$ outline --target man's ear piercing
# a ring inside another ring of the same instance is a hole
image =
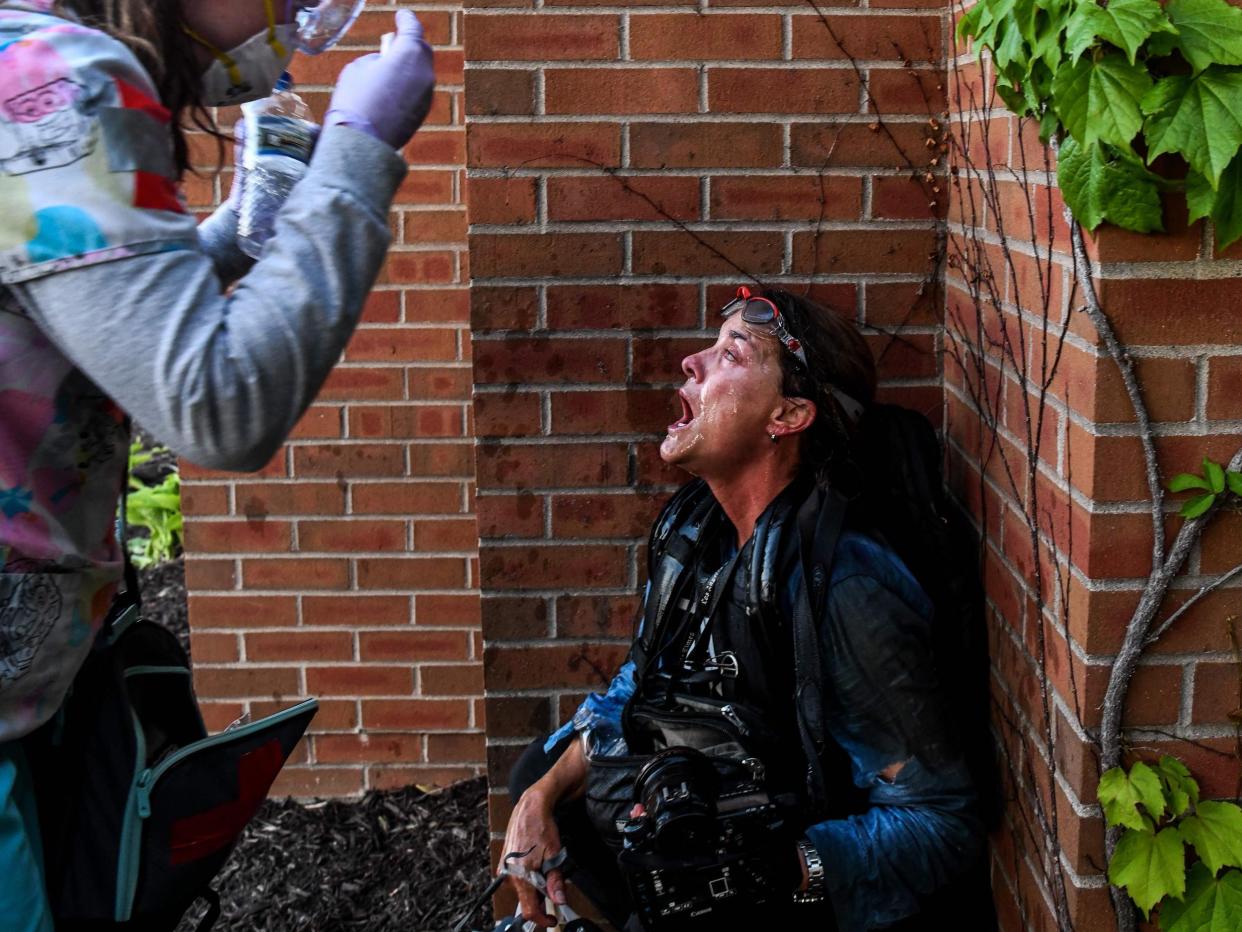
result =
[[[778,437],[775,433],[770,433],[770,438],[773,443],[777,443],[779,438]]]

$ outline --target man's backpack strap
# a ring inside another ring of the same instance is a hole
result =
[[[826,745],[826,731],[823,694],[823,667],[819,640],[818,621],[827,592],[834,552],[844,526],[848,502],[837,493],[829,490],[822,493],[815,491],[805,500],[798,513],[799,548],[803,573],[794,604],[792,633],[798,727],[807,763],[807,789],[814,811],[823,811],[827,806],[825,776],[822,764]]]

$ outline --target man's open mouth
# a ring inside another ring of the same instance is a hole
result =
[[[695,419],[695,415],[683,393],[679,390],[677,395],[682,407],[682,416],[676,421],[670,424],[667,429],[671,433],[685,428]]]

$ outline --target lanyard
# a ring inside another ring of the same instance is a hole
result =
[[[681,664],[684,670],[692,654],[699,645],[707,640],[704,636],[719,606],[720,601],[732,579],[737,564],[745,547],[741,548],[726,562],[719,567],[706,583],[686,622],[687,632],[681,653]]]

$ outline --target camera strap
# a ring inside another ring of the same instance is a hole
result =
[[[680,658],[682,669],[691,666],[692,654],[706,652],[708,629],[724,594],[731,582],[741,555],[740,549],[718,568],[703,585],[694,603],[689,609],[687,620],[685,624],[687,633],[682,648]]]
[[[511,852],[504,856],[501,869],[486,889],[472,903],[454,926],[452,932],[466,932],[472,918],[486,905],[491,905],[493,896],[509,876],[529,884],[544,897],[548,899],[546,876],[550,871],[563,869],[568,857],[567,849],[562,848],[557,854],[543,862],[538,870],[529,869],[520,860],[531,852]],[[581,918],[569,905],[552,902],[555,918],[563,924],[579,922]]]

